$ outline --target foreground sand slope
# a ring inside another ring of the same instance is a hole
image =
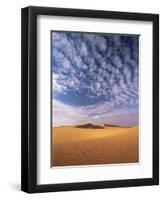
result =
[[[57,166],[80,165],[98,164],[121,163],[127,163],[138,162],[138,127],[127,128],[117,127],[104,127],[103,129],[99,128],[86,128],[70,127],[61,127],[53,128],[52,133],[52,166]]]

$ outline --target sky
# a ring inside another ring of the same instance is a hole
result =
[[[138,119],[139,79],[139,68],[138,64],[139,46],[139,36],[135,35],[104,34],[90,33],[64,32],[54,32],[53,30],[51,39],[52,45],[52,121],[54,127],[66,125],[73,125],[89,123],[98,124],[112,124],[129,127],[138,125]]]

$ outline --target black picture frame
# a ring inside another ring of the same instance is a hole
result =
[[[60,8],[40,7],[30,6],[22,9],[21,14],[21,75],[22,78],[21,83],[21,132],[21,190],[29,193],[46,192],[65,191],[72,190],[95,189],[105,188],[126,187],[134,186],[157,185],[159,184],[159,15],[157,14],[132,13],[124,12],[103,11],[95,10],[70,9]],[[147,178],[122,180],[104,181],[84,182],[70,183],[56,184],[38,185],[37,182],[37,58],[37,15],[48,15],[63,16],[95,18],[116,19],[146,21],[151,21],[153,24],[153,178]]]

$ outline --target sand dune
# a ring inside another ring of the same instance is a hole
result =
[[[89,129],[87,128],[98,129],[104,129],[104,126],[100,125],[96,125],[89,123],[85,124],[75,126],[75,128],[86,128]]]
[[[86,124],[85,126],[81,125],[74,127],[65,126],[63,127],[56,127],[52,129],[52,166],[60,166],[81,165],[101,164],[118,163],[129,163],[138,162],[138,127],[126,128],[116,126],[108,125],[99,125]]]

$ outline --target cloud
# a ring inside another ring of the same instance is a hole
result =
[[[65,104],[57,100],[53,100],[52,102],[53,106],[53,110],[52,115],[54,116],[53,119],[53,126],[69,125],[73,125],[83,123],[85,123],[86,117],[87,117],[85,113],[83,112],[81,108],[77,108],[77,110],[75,107],[68,105]]]
[[[69,125],[74,125],[88,123],[99,124],[106,123],[130,127],[130,126],[134,126],[138,124],[138,109],[133,108],[131,109],[121,109],[117,111],[109,112],[109,103],[99,104],[100,105],[86,106],[76,107],[65,104],[57,100],[53,100],[52,102],[53,106],[53,126],[58,127],[56,126]]]
[[[74,118],[72,123],[76,123],[75,119],[79,122],[85,122],[85,119],[93,120],[95,115],[97,121],[104,120],[104,115],[108,119],[107,117],[112,115],[110,113],[116,113],[122,117],[122,113],[118,114],[122,110],[125,116],[129,116],[132,112],[137,113],[138,108],[139,90],[138,92],[139,85],[138,80],[139,82],[138,51],[139,47],[138,36],[127,35],[105,34],[74,33],[66,32],[52,32],[52,94],[53,100],[57,104],[53,104],[54,110],[58,114],[54,114],[54,124],[61,124],[71,121],[69,118]],[[65,115],[60,119],[56,116],[60,116],[65,108]],[[136,121],[137,121],[137,117],[133,117]],[[130,122],[130,124],[134,124],[134,122]],[[133,116],[137,116],[135,113]]]

